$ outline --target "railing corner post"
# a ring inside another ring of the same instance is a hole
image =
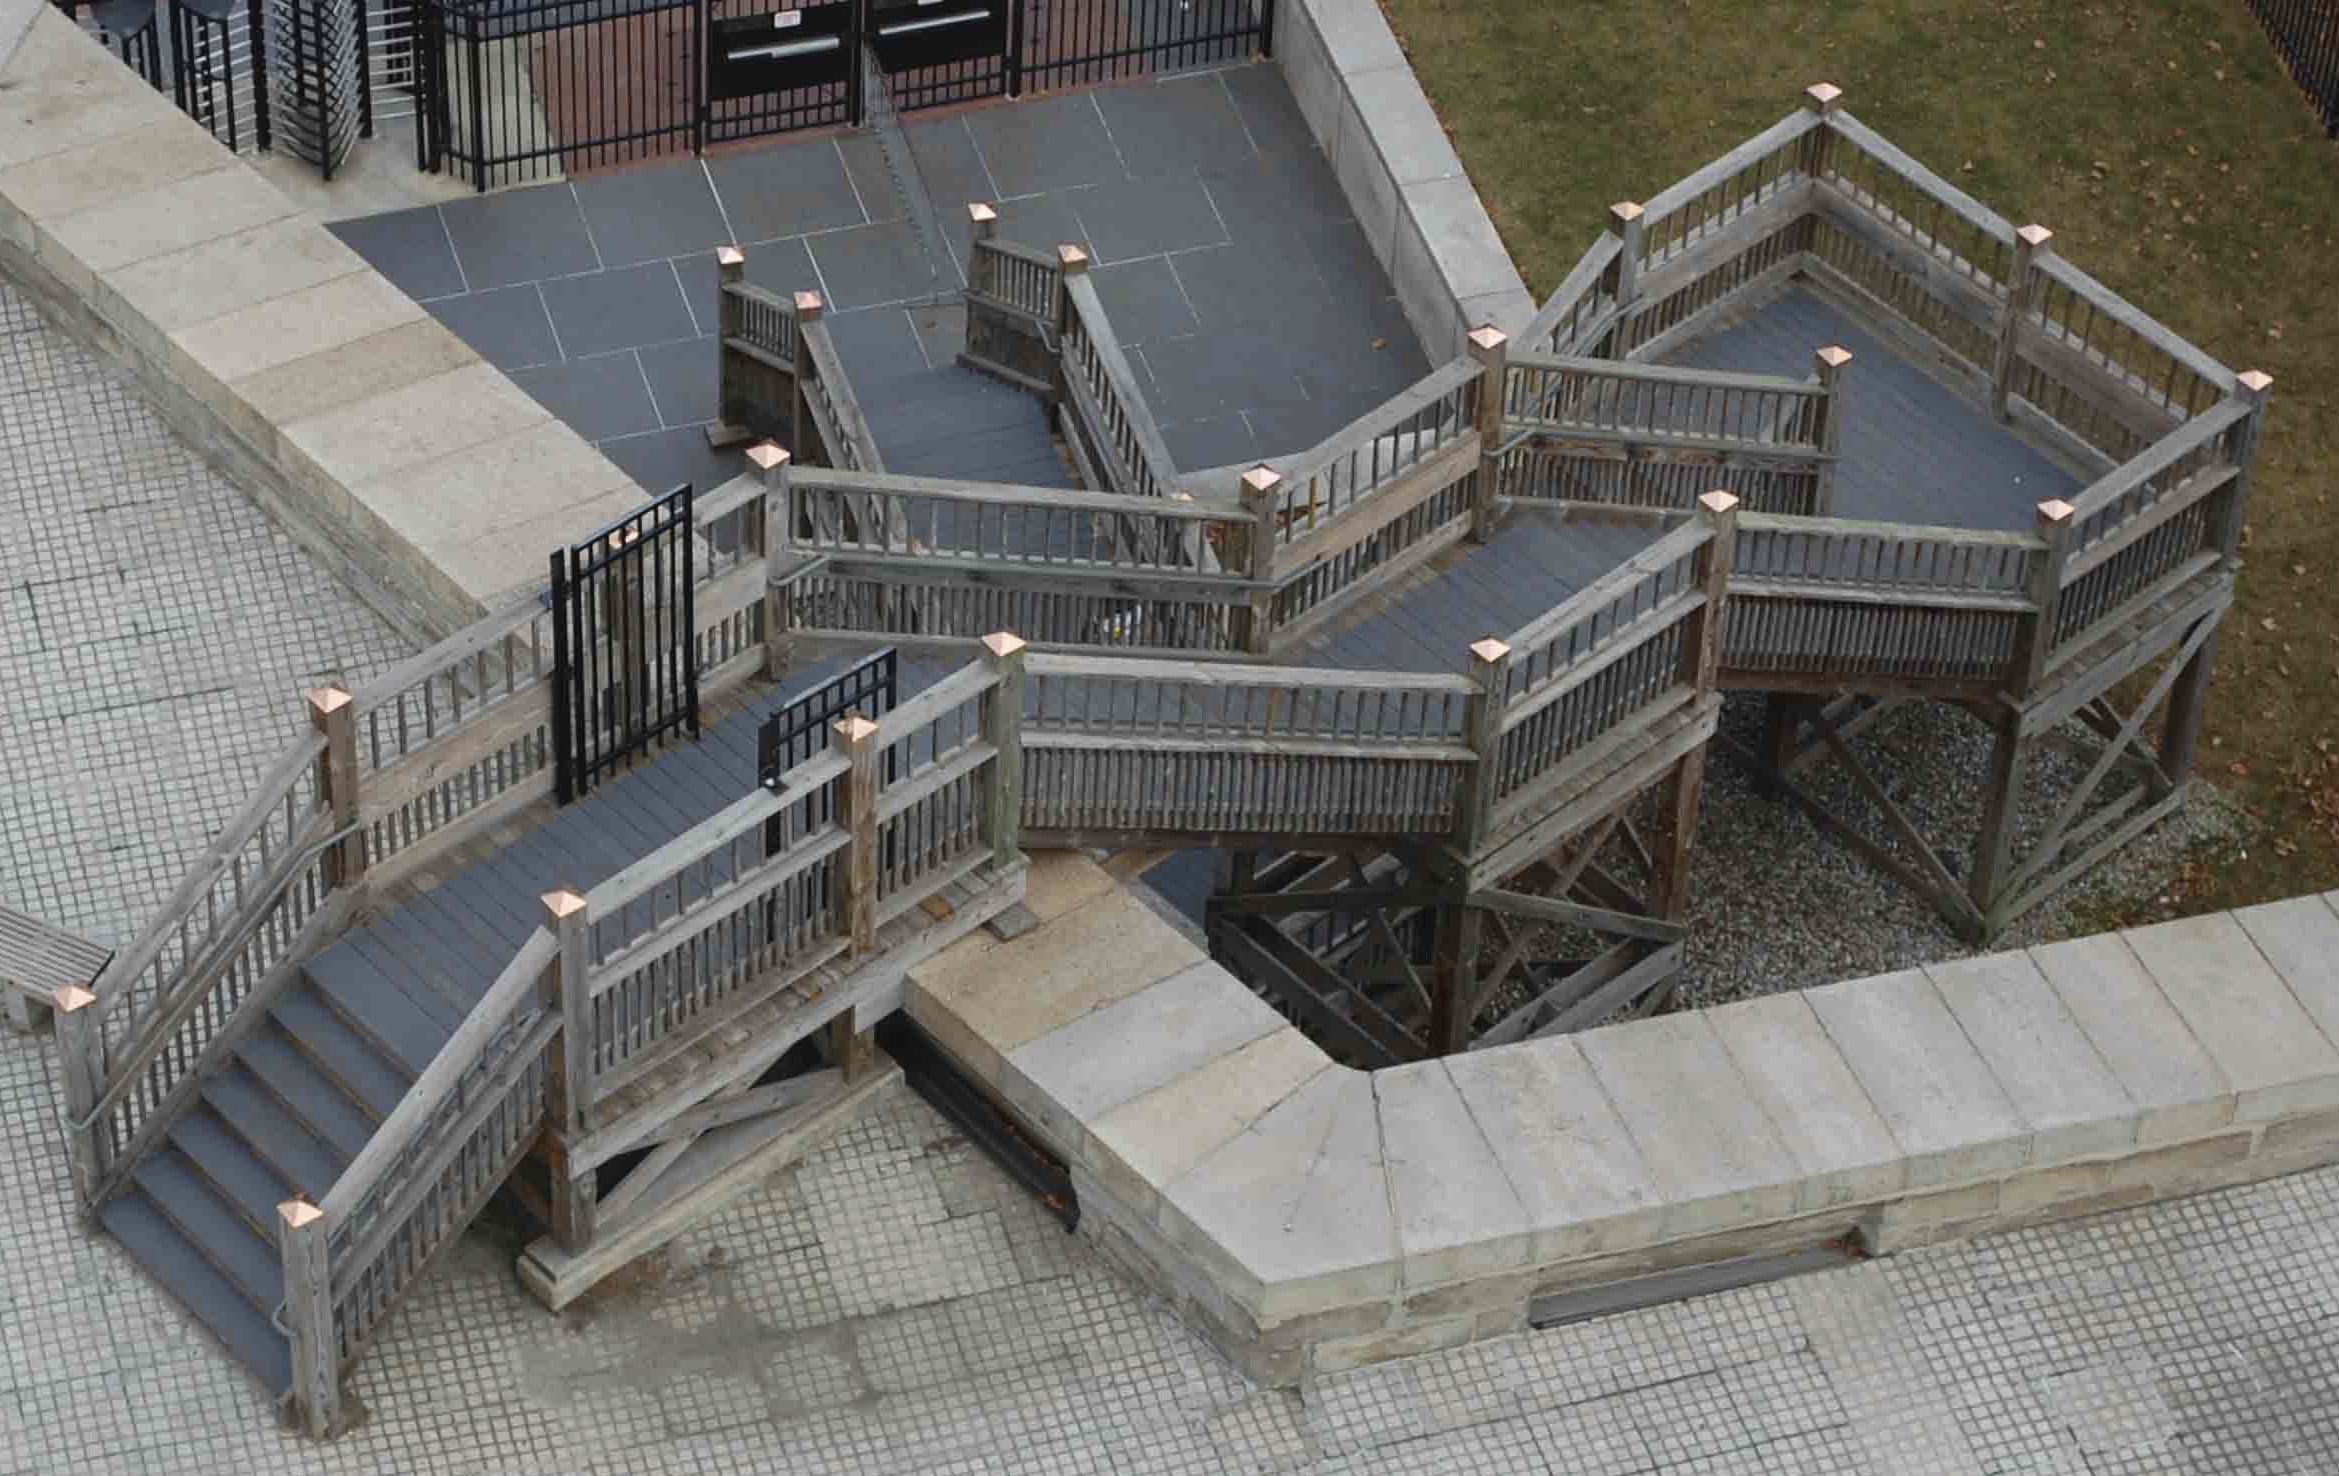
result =
[[[2037,504],[2035,531],[2043,546],[2029,572],[2028,596],[2033,607],[2030,617],[2032,624],[2027,649],[2017,653],[2022,662],[2016,696],[2029,696],[2044,673],[2055,639],[2063,577],[2075,515],[2074,506],[2060,499],[2050,499]]]
[[[997,224],[997,212],[992,204],[980,201],[970,202],[966,207],[972,230],[972,239],[977,242],[988,243],[996,240]]]
[[[1020,854],[1020,799],[1022,787],[1021,726],[1025,707],[1027,643],[1010,631],[999,631],[982,638],[987,663],[999,680],[984,704],[985,737],[995,750],[987,788],[988,825],[994,866],[1012,865]]]
[[[2239,429],[2239,442],[2232,457],[2237,471],[2214,514],[2217,520],[2210,532],[2211,541],[2229,570],[2238,568],[2240,546],[2249,489],[2254,479],[2254,468],[2275,380],[2263,371],[2253,369],[2239,373],[2234,398],[2251,406],[2251,413]]]
[[[1466,859],[1473,859],[1487,839],[1500,786],[1495,770],[1499,760],[1503,712],[1507,704],[1512,647],[1492,635],[1471,645],[1469,676],[1475,688],[1465,702],[1465,740],[1475,756],[1462,790],[1462,813],[1457,817],[1456,844]]]
[[[1813,180],[1823,179],[1833,172],[1835,129],[1830,125],[1841,108],[1843,89],[1831,83],[1819,82],[1806,87],[1802,94],[1802,107],[1820,118],[1820,126],[1808,134],[1808,172]]]
[[[1249,596],[1249,614],[1243,648],[1250,654],[1264,655],[1270,651],[1273,632],[1275,592],[1271,585],[1275,575],[1276,552],[1281,530],[1284,478],[1270,466],[1262,462],[1244,473],[1240,480],[1241,502],[1250,520],[1244,574],[1254,587]]]
[[[1811,516],[1830,517],[1836,459],[1839,455],[1844,424],[1844,397],[1847,376],[1845,372],[1855,356],[1840,345],[1831,345],[1815,351],[1814,360],[1818,382],[1823,395],[1818,411],[1820,422],[1815,440],[1819,454]]]
[[[566,1252],[581,1253],[593,1239],[598,1196],[594,1170],[572,1171],[568,1153],[583,1133],[595,1094],[593,1072],[595,1037],[592,1004],[589,904],[586,897],[570,888],[544,893],[545,925],[556,939],[557,953],[545,976],[562,1024],[552,1041],[545,1123],[554,1236]]]
[[[784,675],[792,665],[793,637],[787,619],[787,599],[778,585],[791,554],[795,529],[790,477],[791,454],[774,441],[766,440],[748,448],[747,458],[759,474],[764,490],[757,519],[758,545],[765,564],[766,581],[763,595],[764,677],[773,681]]]
[[[1059,414],[1069,398],[1067,371],[1064,364],[1065,345],[1076,315],[1071,284],[1074,278],[1084,276],[1090,264],[1089,254],[1081,245],[1063,242],[1057,248],[1058,270],[1055,278],[1052,311],[1052,329],[1055,339],[1055,350],[1050,403]]]
[[[850,767],[844,780],[839,816],[849,840],[841,900],[844,911],[843,923],[854,958],[866,956],[876,947],[878,832],[878,724],[856,713],[834,723],[833,730]]]
[[[1714,691],[1719,673],[1730,570],[1734,555],[1740,499],[1726,489],[1715,489],[1700,496],[1696,517],[1712,536],[1697,552],[1693,568],[1705,602],[1692,618],[1683,645],[1684,674],[1701,697]]]
[[[710,438],[724,436],[747,423],[743,384],[735,367],[736,355],[729,342],[742,334],[741,306],[735,290],[745,284],[745,256],[735,244],[717,248],[718,368],[718,429],[710,429]]]
[[[361,814],[361,792],[356,738],[354,697],[345,686],[329,685],[309,691],[307,698],[313,730],[324,737],[327,745],[318,767],[319,806],[329,811],[334,831],[349,830],[358,825]],[[367,869],[363,835],[351,834],[336,844],[328,855],[326,871],[331,885],[337,890],[359,882]]]
[[[793,392],[791,398],[791,430],[789,445],[795,454],[802,455],[809,443],[806,432],[812,421],[807,386],[817,373],[806,329],[821,319],[825,309],[824,300],[818,291],[798,290],[792,296],[795,321]],[[832,447],[826,459],[833,464],[835,453]]]
[[[63,1105],[67,1120],[69,1160],[78,1197],[85,1208],[95,1209],[94,1198],[104,1171],[102,1125],[89,1122],[100,1098],[104,1076],[103,1053],[98,996],[85,984],[68,984],[55,991],[51,999],[55,1043],[59,1057]]]
[[[323,1439],[335,1432],[340,1422],[339,1361],[331,1286],[330,1227],[325,1211],[301,1197],[278,1204],[278,1240],[284,1276],[286,1323],[291,1345],[291,1396],[303,1429],[313,1438]]]
[[[1638,296],[1638,278],[1644,253],[1644,208],[1640,203],[1628,200],[1614,203],[1609,208],[1606,229],[1619,238],[1622,248],[1617,267],[1616,302],[1621,307],[1630,305]]]
[[[2020,227],[2015,233],[2007,295],[1992,370],[1992,413],[2002,421],[2008,418],[2010,396],[2021,344],[2021,335],[2032,306],[2032,278],[2038,261],[2052,254],[2052,230],[2035,223]]]
[[[1467,334],[1469,354],[1482,368],[1477,393],[1475,424],[1481,441],[1478,480],[1472,499],[1470,541],[1484,544],[1492,535],[1500,503],[1501,452],[1506,394],[1508,335],[1489,322]]]

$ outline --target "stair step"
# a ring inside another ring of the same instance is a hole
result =
[[[203,1085],[203,1097],[253,1151],[303,1194],[321,1202],[353,1155],[339,1154],[302,1124],[256,1076],[240,1065],[231,1067]]]
[[[262,1158],[214,1109],[198,1102],[171,1129],[169,1140],[239,1212],[248,1225],[265,1237],[274,1233],[277,1207],[295,1194],[289,1179]]]
[[[353,969],[310,970],[306,988],[297,987],[289,995],[314,998],[363,1037],[369,1046],[410,1079],[423,1073],[452,1033],[454,1024],[445,1024],[425,1012],[423,1006],[405,990],[357,988]]]
[[[133,1189],[106,1202],[99,1219],[139,1266],[200,1322],[273,1393],[282,1394],[290,1385],[290,1348],[269,1318],[276,1299],[258,1308],[198,1251],[142,1190]]]
[[[164,1148],[151,1154],[134,1169],[132,1178],[189,1243],[226,1276],[248,1300],[263,1309],[273,1308],[283,1295],[282,1258],[175,1148]]]
[[[238,1057],[254,1076],[300,1121],[345,1162],[358,1154],[372,1134],[375,1123],[275,1026],[264,1027],[238,1049]]]
[[[373,1119],[384,1119],[393,1111],[418,1073],[404,1072],[384,1057],[360,1032],[311,989],[294,988],[271,1005],[270,1015],[300,1052]]]

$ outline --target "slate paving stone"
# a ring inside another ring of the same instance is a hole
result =
[[[733,239],[704,167],[696,160],[633,168],[574,182],[575,193],[603,265],[612,267],[684,255],[729,243]]]
[[[830,306],[841,311],[957,290],[959,282],[945,264],[938,273],[930,265],[927,251],[907,221],[894,221],[813,236],[807,242],[828,290]]]
[[[932,372],[906,309],[881,308],[855,312],[840,312],[827,319],[831,338],[856,389],[873,389],[907,377],[923,376]]]
[[[469,288],[437,206],[425,206],[330,223],[328,229],[403,292],[419,301],[464,291]]]
[[[712,335],[639,350],[638,357],[661,423],[667,427],[699,425],[719,417],[720,383],[719,340]]]
[[[1228,238],[1202,180],[1190,173],[1182,176],[1165,175],[1103,184],[1079,192],[1075,208],[1099,262],[1120,261],[1226,243]]]
[[[1072,93],[969,114],[965,122],[1002,197],[1009,198],[1122,178],[1127,174],[1090,93]]]
[[[1268,339],[1211,334],[1158,341],[1138,351],[1147,372],[1146,395],[1157,420],[1189,420],[1259,408],[1277,407],[1306,398],[1293,363],[1279,345]]]
[[[1254,147],[1262,154],[1301,153],[1314,154],[1317,149],[1304,117],[1281,71],[1273,66],[1251,66],[1226,69],[1216,74]]]
[[[438,208],[470,288],[474,291],[520,282],[594,271],[602,266],[571,187],[564,183],[501,192],[444,203]]]
[[[799,290],[821,290],[820,277],[803,238],[759,242],[742,247],[745,260],[747,282],[787,297]],[[700,332],[713,332],[719,321],[719,272],[713,251],[678,259],[674,264],[684,297]]]
[[[954,367],[958,354],[964,350],[966,341],[966,309],[963,303],[944,303],[909,310],[911,323],[929,367],[940,369]]]
[[[587,440],[599,441],[658,429],[661,423],[639,360],[633,352],[625,351],[513,372],[510,379]]]
[[[998,217],[998,238],[1051,253],[1062,243],[1094,247],[1080,215],[1082,203],[1095,191],[1084,187],[1000,202],[994,206]],[[942,211],[961,261],[968,259],[972,222],[962,209],[954,214]]]
[[[964,116],[909,125],[904,130],[917,171],[938,218],[965,221],[965,205],[977,201],[996,204],[1004,191],[988,170]],[[896,184],[879,150],[871,160],[876,190],[886,198],[882,216],[873,203],[869,207],[871,220],[903,218],[904,210]]]
[[[538,287],[531,282],[515,286],[431,300],[425,304],[433,315],[491,364],[507,371],[559,361],[562,353]]]
[[[1140,177],[1187,173],[1206,163],[1251,154],[1252,143],[1225,89],[1214,74],[1174,78],[1150,84],[1101,89],[1094,95],[1128,174]]]
[[[820,138],[708,158],[705,168],[736,241],[765,241],[865,223],[867,219],[835,139]]]
[[[841,135],[834,141],[844,164],[850,187],[868,224],[903,218],[903,208],[890,181],[881,146],[873,133],[864,132]],[[940,127],[945,123],[911,123],[904,128],[914,140],[919,128]],[[944,120],[958,123],[963,133],[963,120]]]
[[[645,346],[698,336],[696,326],[673,267],[662,261],[543,282],[543,296],[566,355],[573,358],[625,348]]]
[[[1163,424],[1163,437],[1174,465],[1187,472],[1256,461],[1260,457],[1259,442],[1242,413],[1233,413]]]
[[[1334,221],[1351,218],[1349,206],[1329,165],[1319,153],[1307,152],[1238,157],[1203,167],[1200,171],[1223,226],[1235,240],[1287,238],[1296,225],[1309,221]]]
[[[1187,300],[1173,263],[1168,257],[1155,257],[1092,268],[1090,275],[1111,326],[1125,347],[1196,333],[1200,324]]]
[[[602,442],[598,448],[651,496],[663,495],[685,481],[702,494],[715,490],[745,470],[748,464],[741,449],[717,451],[708,445],[703,427],[687,426]]]
[[[1252,240],[1179,254],[1174,264],[1187,298],[1207,333],[1244,332],[1274,337],[1288,324],[1317,319],[1331,309],[1331,297],[1295,235],[1287,234],[1273,241]]]

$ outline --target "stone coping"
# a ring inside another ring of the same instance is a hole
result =
[[[1330,164],[1430,361],[1437,364],[1464,353],[1467,330],[1490,321],[1515,334],[1532,318],[1536,308],[1376,0],[1286,0],[1277,14],[1275,53],[1313,136]]]
[[[1519,1329],[1535,1298],[1705,1261],[1818,1245],[1856,1231],[1874,1253],[2289,1172],[2339,1158],[2339,893],[2222,913],[1365,1073],[1338,1065],[1090,860],[1060,853],[1035,861],[1026,899],[1042,925],[1010,944],[977,935],[912,972],[905,1002],[911,1015],[1074,1169],[1086,1230],[1178,1302],[1255,1376],[1276,1382]]]
[[[337,569],[409,602],[429,632],[453,631],[543,580],[543,551],[593,530],[642,500],[630,479],[54,8],[37,0],[0,0],[0,249],[43,298],[71,309],[179,415],[196,417],[195,443],[259,467],[269,487],[250,489]]]

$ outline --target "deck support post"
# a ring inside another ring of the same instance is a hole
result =
[[[1843,90],[1831,83],[1821,82],[1806,87],[1803,92],[1803,108],[1821,117],[1822,125],[1807,135],[1806,170],[1814,180],[1823,179],[1833,172],[1836,132],[1829,122],[1841,108]]]
[[[2240,541],[2251,474],[2273,382],[2264,372],[2253,370],[2239,375],[2237,395],[2253,404],[2253,413],[2242,426],[2234,460],[2240,472],[2211,504],[2209,539],[2220,551],[2227,571],[2238,570]],[[2195,764],[2203,722],[2205,700],[2219,640],[2214,631],[2191,657],[2171,693],[2159,745],[2162,770],[2172,785],[2181,785]]]
[[[2003,422],[2009,415],[2009,401],[2023,334],[2031,311],[2033,269],[2041,258],[2052,255],[2052,230],[2035,223],[2020,227],[2015,234],[2007,296],[2000,325],[1992,372],[1991,403],[1993,414]]]
[[[828,1056],[847,1084],[863,1080],[875,1069],[876,1047],[873,1028],[860,1028],[855,1011],[848,1010],[828,1025]]]
[[[557,955],[544,976],[551,1006],[557,1006],[563,1024],[553,1039],[544,1137],[549,1173],[553,1234],[567,1253],[582,1253],[593,1239],[598,1197],[596,1174],[592,1169],[571,1173],[568,1147],[582,1136],[595,1093],[592,1071],[594,1049],[589,948],[590,924],[587,898],[570,888],[544,894],[545,924],[557,940]]]
[[[807,324],[819,321],[825,310],[824,300],[817,291],[798,291],[792,295],[797,329],[794,348],[789,446],[793,455],[806,456],[809,447],[817,453],[808,458],[813,465],[833,464],[833,454],[830,448],[819,445],[817,434],[807,435],[817,426],[809,405],[807,386],[816,374],[811,351],[803,330]]]
[[[1644,208],[1640,203],[1628,200],[1612,203],[1606,225],[1608,231],[1619,238],[1622,248],[1617,264],[1616,301],[1619,309],[1626,309],[1637,299],[1639,292],[1638,278],[1644,253]],[[1610,357],[1625,358],[1624,354],[1618,351]]]
[[[982,704],[982,731],[995,751],[986,785],[987,821],[994,865],[1012,865],[1019,855],[1022,769],[1020,738],[1026,691],[1026,643],[1011,632],[1000,630],[982,639],[986,661],[999,680]]]
[[[348,830],[359,824],[361,784],[356,739],[354,698],[348,689],[336,684],[314,689],[306,695],[313,730],[326,739],[326,748],[317,765],[318,805],[330,812],[334,831]],[[335,891],[360,883],[367,869],[364,836],[350,834],[331,848],[326,857],[326,876]]]
[[[95,1111],[104,1078],[99,999],[87,984],[64,985],[50,997],[55,1041],[59,1061],[69,1160],[78,1198],[86,1209],[95,1209],[94,1196],[106,1168],[101,1125],[81,1126]]]
[[[833,724],[833,730],[850,767],[843,781],[838,817],[849,838],[844,870],[843,927],[850,941],[851,957],[865,957],[876,946],[878,819],[877,724],[855,713]]]
[[[313,1438],[322,1439],[334,1433],[340,1421],[339,1357],[334,1325],[329,1249],[330,1227],[323,1210],[301,1197],[278,1204],[278,1242],[284,1274],[284,1312],[291,1343],[291,1387],[289,1393],[303,1429]]]
[[[706,434],[711,448],[725,449],[749,438],[746,394],[729,341],[742,333],[742,309],[733,289],[745,285],[745,257],[735,244],[717,248],[718,286],[718,422],[708,427]]]
[[[787,617],[787,597],[777,584],[787,567],[795,533],[790,482],[791,453],[769,439],[748,449],[746,456],[761,478],[765,490],[757,520],[758,548],[767,570],[762,605],[765,679],[773,681],[785,675],[793,663],[794,636]]]
[[[1256,655],[1268,655],[1272,643],[1275,593],[1272,586],[1281,522],[1284,478],[1264,462],[1244,473],[1240,480],[1240,500],[1250,520],[1244,573],[1253,585],[1243,640],[1244,651]]]
[[[1814,361],[1818,382],[1825,396],[1818,408],[1820,423],[1816,439],[1822,456],[1817,465],[1811,517],[1828,517],[1832,515],[1833,484],[1845,421],[1844,393],[1847,368],[1854,356],[1839,344],[1815,350]]]
[[[1508,336],[1490,322],[1472,330],[1467,337],[1470,356],[1482,367],[1477,392],[1475,426],[1480,438],[1480,461],[1472,499],[1469,541],[1483,544],[1492,537],[1501,495],[1501,447],[1503,436]]]
[[[1704,604],[1687,618],[1682,631],[1681,676],[1702,699],[1713,691],[1718,677],[1726,588],[1735,545],[1738,497],[1718,489],[1700,497],[1697,517],[1712,535],[1696,553],[1693,576],[1704,595]],[[1687,916],[1691,898],[1691,858],[1705,775],[1706,747],[1701,745],[1682,757],[1672,768],[1659,793],[1656,825],[1650,855],[1652,876],[1649,902],[1653,916],[1675,922]]]
[[[2025,732],[2019,710],[2006,709],[1999,717],[1987,783],[1985,808],[1975,837],[1967,895],[1980,919],[1978,927],[1969,921],[1962,929],[1968,942],[1978,945],[1987,941],[2003,921],[1999,902],[2012,861],[2014,837],[2034,736]]]
[[[1429,1056],[1452,1055],[1467,1050],[1472,1039],[1477,995],[1476,978],[1485,914],[1459,898],[1438,906],[1435,927],[1435,952],[1431,981],[1431,1004],[1427,1043]]]

